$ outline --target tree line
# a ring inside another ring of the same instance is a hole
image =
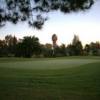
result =
[[[89,44],[87,44],[83,47],[82,43],[77,35],[74,35],[72,42],[66,46],[65,44],[60,44],[62,45],[58,46],[55,48],[52,47],[52,44],[48,43],[44,44],[42,44],[39,42],[39,38],[34,36],[26,36],[22,38],[24,39],[17,39],[17,37],[15,37],[17,36],[7,35],[4,40],[1,40],[0,38],[0,57],[30,57],[28,58],[33,57],[55,57],[72,56],[89,56],[87,55],[96,56],[100,56],[100,43],[98,42],[92,42]]]

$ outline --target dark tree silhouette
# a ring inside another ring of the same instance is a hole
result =
[[[100,43],[98,42],[91,42],[90,44],[86,44],[84,49],[84,53],[85,55],[89,55],[100,56]]]
[[[76,35],[75,34],[72,42],[72,46],[74,55],[82,55],[83,49],[83,47],[81,41],[80,41],[78,36]]]
[[[83,11],[90,8],[93,5],[94,1],[95,0],[0,0],[0,27],[4,26],[5,25],[7,21],[11,22],[15,24],[21,21],[27,21],[31,27],[32,26],[33,26],[39,29],[41,29],[44,23],[47,19],[48,18],[42,15],[45,13],[49,13],[47,12],[59,10],[64,13],[68,13],[72,12]]]
[[[80,41],[78,36],[76,35],[74,35],[74,37],[72,41],[72,44],[69,44],[67,47],[67,55],[71,55],[72,57],[72,55],[76,56],[83,55],[83,49],[82,42]]]
[[[14,55],[15,51],[16,51],[17,39],[16,37],[11,35],[7,35],[6,37],[5,35],[5,41],[8,54],[8,56],[13,55]]]
[[[90,49],[90,45],[88,44],[86,44],[84,50],[85,55],[89,55]]]
[[[7,35],[7,37],[6,35],[4,40],[0,40],[0,56],[14,56],[15,52],[16,52],[16,48],[17,42],[18,42],[16,37],[11,35]]]
[[[19,42],[17,46],[16,56],[30,57],[32,57],[34,55],[39,55],[40,53],[40,49],[41,51],[40,46],[39,39],[37,37],[33,36],[34,37],[28,36],[24,37],[24,38],[21,43]]]
[[[4,40],[0,40],[0,57],[7,56],[7,48],[6,44]]]
[[[66,48],[65,44],[62,44],[60,47],[60,51],[62,55],[62,56],[66,56]]]

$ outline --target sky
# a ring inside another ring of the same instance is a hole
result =
[[[40,42],[44,44],[47,43],[52,43],[52,42],[51,38],[53,34],[56,34],[58,38],[58,42],[57,40],[58,45],[61,45],[63,43],[67,45],[71,43],[74,36],[74,34],[78,35],[80,40],[82,41],[83,45],[87,44],[91,42],[93,42],[100,41],[100,0],[97,0],[93,6],[92,7],[92,8],[84,12],[83,11],[75,13],[71,13],[65,14],[58,11],[54,12],[50,12],[47,16],[49,17],[48,21],[46,21],[46,22],[41,30],[33,29],[35,28],[29,27],[29,25],[25,22],[21,23],[21,22],[16,25],[9,23],[8,23],[2,28],[0,28],[0,39],[4,39],[5,36],[9,34],[14,35],[19,38],[23,38],[25,36],[33,36],[33,35],[39,38]]]

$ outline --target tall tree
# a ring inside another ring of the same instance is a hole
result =
[[[6,37],[5,35],[5,41],[7,48],[8,54],[14,55],[16,50],[17,38],[16,37],[11,35],[7,35]]]
[[[41,29],[44,23],[47,19],[47,17],[44,17],[43,14],[46,13],[53,11],[59,10],[64,13],[67,13],[81,11],[81,10],[83,11],[90,8],[93,4],[95,0],[0,0],[0,25],[1,27],[5,25],[7,21],[9,21],[15,24],[21,21],[27,21],[29,24],[30,25],[35,27],[39,29]]]
[[[0,57],[5,56],[7,56],[8,52],[7,50],[7,46],[5,42],[5,40],[0,40]]]
[[[37,37],[33,36],[34,37],[28,36],[24,37],[24,38],[21,43],[18,43],[17,48],[16,56],[30,57],[34,56],[32,55],[34,54],[35,55],[39,55],[41,51],[39,50],[41,50],[40,47],[39,39]]]
[[[100,50],[100,46],[99,48],[100,45],[99,42],[93,43],[95,42],[91,42],[90,45],[90,51],[92,54],[93,55],[100,55],[98,54]]]
[[[74,55],[82,55],[83,51],[83,47],[81,41],[80,41],[78,36],[76,35],[75,34],[72,42],[72,48]]]
[[[78,35],[74,35],[74,37],[72,41],[72,45],[76,45],[76,44],[79,40],[79,36]]]
[[[90,44],[86,44],[84,50],[85,54],[88,55],[92,55],[99,56],[100,54],[100,43],[98,42],[91,42]]]

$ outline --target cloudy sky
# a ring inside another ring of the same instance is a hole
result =
[[[21,38],[25,36],[32,36],[34,35],[39,38],[40,42],[44,44],[47,43],[52,43],[51,38],[53,33],[57,34],[58,38],[58,44],[62,44],[63,43],[67,45],[67,44],[71,43],[71,42],[73,38],[74,34],[78,35],[83,44],[90,43],[91,41],[95,42],[96,41],[100,41],[100,0],[96,0],[98,1],[92,6],[92,8],[85,12],[72,13],[68,14],[64,14],[60,12],[50,12],[48,15],[49,19],[44,25],[42,30],[37,30],[28,26],[27,23],[20,23],[16,25],[14,25],[9,23],[8,22],[6,26],[0,29],[0,39],[4,39],[4,38],[7,34],[11,34],[17,36],[15,37]]]

